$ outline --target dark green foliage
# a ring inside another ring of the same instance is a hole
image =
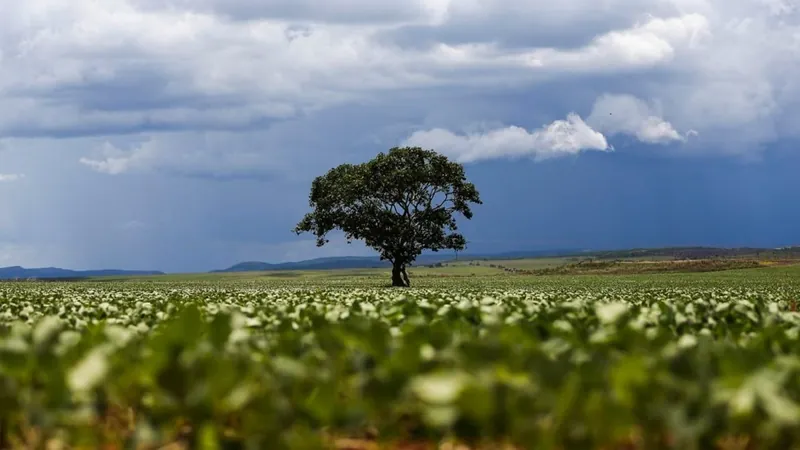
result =
[[[439,251],[444,249],[463,250],[466,246],[466,240],[457,230],[455,212],[468,219],[472,217],[471,203],[482,204],[474,184],[467,182],[463,167],[434,151],[415,147],[391,148],[387,154],[381,153],[371,161],[358,165],[344,164],[315,179],[312,184],[309,203],[313,210],[300,221],[294,230],[298,234],[311,231],[316,237],[318,246],[325,245],[327,233],[337,229],[343,231],[348,241],[361,240],[379,252],[381,259],[393,263],[393,285],[408,285],[405,266],[413,263],[423,250]]]
[[[770,283],[744,278],[715,287],[690,283],[656,287],[603,276],[603,284],[537,285],[532,289],[417,289],[410,293],[378,289],[264,289],[131,286],[31,285],[0,291],[0,401],[0,441],[15,449],[46,447],[33,442],[36,435],[62,444],[46,448],[225,449],[323,450],[332,438],[375,438],[389,449],[435,448],[446,439],[475,444],[469,449],[733,449],[717,444],[724,439],[747,438],[752,449],[793,449],[800,441],[800,322],[795,310],[800,287],[796,280],[771,279]],[[5,322],[30,313],[30,323]]]

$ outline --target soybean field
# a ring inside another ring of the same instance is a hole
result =
[[[267,275],[144,278],[71,282],[9,282],[0,284],[0,448],[127,449],[680,449],[788,449],[800,447],[800,268],[788,266],[708,273],[616,276],[428,275],[419,271],[414,288],[385,288],[385,274]]]

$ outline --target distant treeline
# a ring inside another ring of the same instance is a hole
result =
[[[584,256],[605,260],[612,259],[670,257],[674,259],[691,260],[723,258],[747,258],[768,259],[793,259],[800,258],[800,247],[789,247],[774,249],[745,247],[737,248],[689,247],[674,247],[670,248],[637,249],[594,252]]]
[[[558,266],[534,269],[525,269],[506,266],[499,264],[474,261],[469,264],[479,266],[483,265],[519,275],[612,275],[680,272],[709,272],[762,267],[769,264],[761,260],[738,258],[710,258],[703,259],[662,260],[658,261],[639,261],[627,259],[605,260],[593,260],[587,259]]]

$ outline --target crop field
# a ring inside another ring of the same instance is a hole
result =
[[[800,449],[800,317],[795,300],[800,299],[800,268],[786,266],[710,273],[609,276],[528,276],[412,271],[413,289],[388,289],[385,271],[305,274],[251,274],[159,277],[64,283],[24,282],[0,284],[0,448],[209,449],[608,449]]]

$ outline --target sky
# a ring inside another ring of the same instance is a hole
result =
[[[462,163],[484,199],[471,221],[458,221],[473,253],[562,248],[621,248],[664,245],[777,246],[800,244],[800,176],[800,0],[217,0],[0,0],[0,266],[147,269],[181,272],[221,269],[242,261],[287,261],[326,256],[375,254],[371,250],[333,235],[330,244],[317,249],[312,236],[290,232],[307,211],[311,180],[338,164],[363,162],[395,146],[411,145],[434,149]]]

